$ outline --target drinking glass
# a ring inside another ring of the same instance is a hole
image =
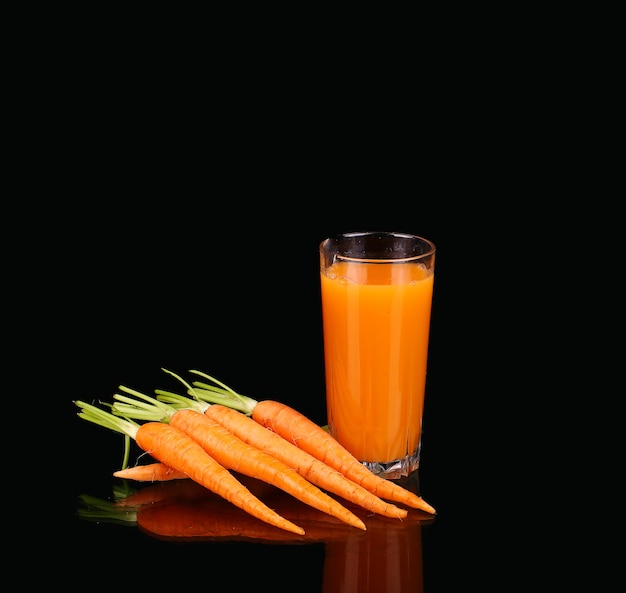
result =
[[[435,246],[430,240],[408,233],[367,231],[341,234],[325,239],[319,247],[328,430],[337,440],[374,473],[390,478],[397,478],[408,475],[419,467],[431,313],[434,282]]]

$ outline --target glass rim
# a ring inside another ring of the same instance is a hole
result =
[[[426,247],[425,252],[414,255],[401,257],[393,257],[393,253],[388,257],[360,257],[352,255],[345,255],[339,252],[334,254],[335,259],[339,261],[362,263],[408,263],[422,260],[435,255],[436,247],[432,241],[422,236],[405,232],[391,231],[357,231],[353,232],[338,233],[328,237],[322,241],[319,246],[320,253],[324,253],[331,245],[339,245],[342,240],[359,239],[357,238],[378,237],[381,239],[390,238],[396,238],[418,242]]]

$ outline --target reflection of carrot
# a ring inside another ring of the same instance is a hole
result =
[[[252,419],[238,411],[219,404],[208,405],[204,414],[213,420],[221,424],[241,439],[271,454],[297,470],[304,478],[322,488],[375,513],[389,517],[402,518],[407,517],[407,510],[385,502],[369,491],[348,479],[339,472],[302,449],[294,445],[276,433],[266,429]]]
[[[191,480],[173,481],[151,484],[126,497],[114,502],[85,495],[81,495],[82,508],[78,508],[77,515],[84,519],[101,523],[106,522],[129,526],[135,525],[152,537],[168,541],[249,541],[280,544],[297,544],[326,542],[348,538],[355,539],[367,536],[367,531],[357,530],[338,519],[302,503],[288,494],[265,483],[239,474],[234,474],[253,492],[270,493],[272,507],[282,516],[295,519],[305,528],[306,533],[301,535],[277,529],[257,519]]]
[[[140,487],[122,497],[116,497],[115,506],[124,507],[136,507],[144,505],[153,505],[162,501],[181,500],[186,500],[190,501],[199,500],[222,500],[222,498],[198,483],[189,479],[183,479],[181,480],[171,480],[153,483],[145,487]],[[248,484],[242,482],[240,476],[236,476],[239,481],[250,490],[255,496],[259,497],[259,494],[249,488]]]
[[[113,476],[124,479],[128,479],[136,481],[158,482],[188,478],[186,474],[170,467],[160,462],[156,462],[143,465],[138,465],[113,472]]]
[[[285,504],[279,507],[281,513],[289,513],[289,505],[298,505],[306,517],[300,517],[301,524],[305,527],[306,533],[302,535],[273,530],[232,505],[223,504],[217,501],[168,501],[155,505],[147,505],[137,509],[137,525],[145,532],[157,538],[176,541],[197,541],[210,540],[271,542],[276,543],[310,543],[345,538],[351,534],[355,537],[366,536],[366,532],[354,530],[346,524],[318,511],[283,493],[281,499]],[[273,504],[279,503],[273,500]]]
[[[237,480],[233,474],[215,460],[191,437],[176,427],[160,422],[147,422],[141,425],[120,418],[84,402],[76,401],[75,404],[81,408],[80,417],[133,438],[141,449],[165,464],[186,474],[192,479],[258,519],[285,530],[302,535],[305,530],[281,516],[266,505]]]
[[[84,495],[80,497],[84,506],[76,513],[84,519],[128,525],[135,524],[145,533],[158,539],[174,541],[250,541],[283,544],[345,542],[352,550],[366,542],[377,542],[381,533],[395,533],[399,537],[404,537],[420,525],[432,523],[435,519],[432,515],[420,510],[410,509],[405,520],[399,521],[379,515],[367,515],[368,531],[356,530],[342,521],[305,504],[281,490],[262,481],[234,472],[236,478],[257,496],[263,496],[277,513],[303,527],[307,533],[301,535],[277,529],[258,520],[192,480],[166,481],[142,486],[128,495],[113,502]],[[363,516],[369,512],[348,502],[349,507],[355,506],[355,512]]]

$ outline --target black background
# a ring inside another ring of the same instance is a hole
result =
[[[189,147],[181,153],[155,140],[157,148],[138,157],[133,142],[79,155],[78,144],[60,168],[46,167],[46,180],[59,197],[40,202],[25,218],[34,222],[22,236],[16,278],[16,320],[14,390],[33,404],[25,421],[46,436],[37,443],[23,441],[29,459],[42,459],[37,475],[25,476],[20,498],[30,511],[25,518],[34,535],[33,544],[43,551],[60,545],[69,570],[85,564],[101,567],[122,558],[119,575],[133,576],[133,565],[161,565],[178,556],[215,566],[228,561],[230,547],[209,549],[157,543],[127,528],[122,537],[114,525],[96,531],[75,518],[78,494],[111,495],[112,472],[119,467],[123,449],[121,437],[77,418],[74,399],[109,401],[120,384],[149,393],[156,388],[180,388],[161,368],[185,375],[192,368],[203,370],[254,399],[273,398],[290,404],[320,423],[325,422],[325,404],[318,247],[329,234],[360,230],[396,230],[425,236],[437,245],[437,254],[420,480],[421,494],[439,511],[434,523],[423,528],[424,577],[427,591],[449,590],[461,570],[469,583],[480,585],[493,576],[484,559],[498,557],[500,567],[509,559],[499,543],[511,508],[502,495],[500,449],[493,446],[507,426],[506,417],[494,422],[491,413],[501,405],[501,395],[488,388],[494,377],[493,353],[500,345],[489,340],[495,294],[484,289],[490,278],[487,249],[507,227],[488,227],[485,201],[467,198],[466,186],[480,187],[486,177],[456,161],[443,161],[432,155],[421,159],[403,146],[395,149],[351,141],[359,150],[346,157],[343,144],[303,153],[267,148],[264,160]],[[272,564],[323,564],[323,548],[308,550],[254,546],[249,553]],[[110,569],[99,578],[117,578]]]
[[[178,46],[173,29],[114,17],[116,24],[99,35],[87,21],[69,31],[52,27],[42,46],[34,44],[7,96],[14,99],[7,116],[15,132],[7,141],[3,250],[5,367],[3,376],[5,420],[12,419],[4,438],[5,495],[9,544],[36,567],[19,578],[39,577],[38,562],[54,551],[55,571],[46,577],[61,585],[102,583],[162,584],[164,567],[191,565],[225,573],[236,583],[280,587],[283,566],[321,567],[324,549],[252,546],[244,551],[265,578],[229,556],[230,547],[181,546],[155,542],[131,529],[86,525],[74,517],[79,493],[107,496],[123,450],[119,437],[77,418],[74,399],[109,399],[120,384],[147,391],[176,385],[159,369],[203,369],[250,397],[282,399],[323,423],[325,411],[317,246],[334,232],[380,229],[417,233],[434,241],[438,248],[420,476],[421,494],[439,510],[434,523],[423,528],[424,575],[427,593],[471,587],[502,592],[527,581],[534,587],[557,582],[591,565],[555,559],[564,542],[586,553],[590,543],[577,532],[581,524],[595,523],[577,497],[586,475],[568,467],[573,439],[553,439],[555,427],[569,426],[580,436],[588,424],[564,419],[573,389],[563,388],[562,353],[561,335],[582,351],[588,347],[569,323],[570,283],[565,281],[569,245],[560,232],[604,230],[605,208],[594,224],[595,195],[585,178],[603,179],[586,163],[587,145],[576,124],[578,78],[559,77],[551,51],[529,46],[505,27],[482,37],[478,29],[447,20],[428,37],[393,27],[352,27],[356,37],[308,35],[293,52],[299,35],[250,42],[238,19],[226,41],[181,27],[185,40]],[[574,492],[573,512],[560,523],[553,517]],[[582,182],[588,202],[572,206]],[[569,291],[554,291],[554,278]],[[557,63],[569,66],[565,49]]]
[[[472,368],[474,341],[466,332],[474,311],[469,304],[476,285],[468,282],[467,258],[475,248],[451,220],[445,208],[436,208],[414,188],[400,188],[391,184],[383,193],[360,197],[351,192],[319,191],[314,199],[302,200],[297,191],[278,202],[258,196],[237,196],[207,188],[188,206],[173,186],[167,199],[141,206],[138,200],[114,207],[105,203],[50,238],[55,247],[44,258],[53,295],[39,305],[39,360],[31,360],[37,385],[33,390],[44,404],[46,420],[56,424],[43,456],[58,460],[47,467],[54,511],[62,510],[60,529],[71,525],[67,555],[77,562],[101,562],[97,555],[130,555],[142,564],[180,554],[194,556],[198,548],[180,550],[180,545],[156,543],[126,528],[123,539],[107,525],[97,533],[74,518],[79,493],[109,495],[113,481],[110,474],[121,464],[122,437],[77,418],[73,399],[109,401],[120,383],[150,394],[156,387],[180,391],[180,385],[161,370],[163,366],[189,379],[188,369],[201,369],[254,399],[272,398],[289,403],[319,423],[326,423],[318,248],[324,238],[336,232],[359,230],[396,230],[423,235],[436,243],[437,255],[420,482],[422,496],[439,510],[434,524],[423,527],[424,576],[427,591],[442,590],[452,577],[447,566],[453,561],[481,574],[480,566],[469,561],[486,511],[474,464],[485,436],[486,424],[479,411],[487,404],[470,399],[481,390],[475,381],[482,369]],[[309,550],[256,546],[253,553],[270,561],[323,565],[323,549],[316,545]],[[219,549],[212,548],[215,562]]]

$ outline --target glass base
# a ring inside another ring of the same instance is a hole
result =
[[[419,468],[420,451],[418,450],[411,455],[389,462],[375,462],[363,461],[362,464],[375,474],[386,479],[397,479],[408,476]]]

